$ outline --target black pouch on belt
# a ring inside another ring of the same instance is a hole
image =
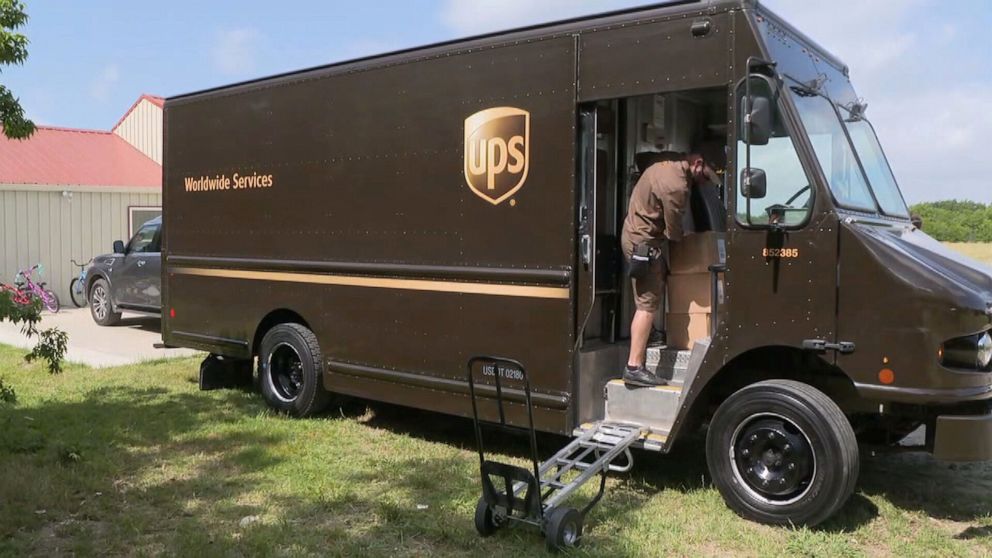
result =
[[[628,274],[634,279],[642,279],[649,274],[651,266],[651,247],[645,244],[635,245],[629,264]]]

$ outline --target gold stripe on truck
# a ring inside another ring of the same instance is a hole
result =
[[[423,291],[550,299],[570,299],[570,290],[566,287],[550,287],[436,280],[388,278],[360,276],[241,270],[209,268],[178,267],[171,269],[172,273],[187,275],[206,277],[331,285]]]

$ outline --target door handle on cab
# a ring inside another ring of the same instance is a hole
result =
[[[841,354],[851,354],[855,352],[856,346],[853,342],[847,342],[831,343],[825,340],[819,339],[809,339],[802,342],[802,349],[820,353],[824,353],[828,351],[836,351]]]
[[[592,261],[592,240],[590,234],[584,234],[580,239],[580,252],[583,264],[590,265]]]

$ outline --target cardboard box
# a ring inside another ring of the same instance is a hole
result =
[[[710,337],[710,313],[668,313],[666,333],[668,347],[673,349],[686,350],[690,349],[696,341]]]
[[[676,314],[707,313],[712,312],[712,276],[710,272],[700,273],[669,275],[668,280],[668,311]]]
[[[723,264],[726,260],[726,254],[725,233],[709,232],[689,234],[678,242],[670,242],[670,274],[704,273],[709,272],[710,265]]]

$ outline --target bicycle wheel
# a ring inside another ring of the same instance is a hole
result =
[[[58,313],[61,308],[61,305],[58,297],[55,292],[46,289],[44,292],[43,302],[46,308],[52,313]]]
[[[78,308],[85,307],[87,302],[85,290],[85,286],[81,280],[78,277],[73,279],[70,284],[70,295],[73,305]]]

